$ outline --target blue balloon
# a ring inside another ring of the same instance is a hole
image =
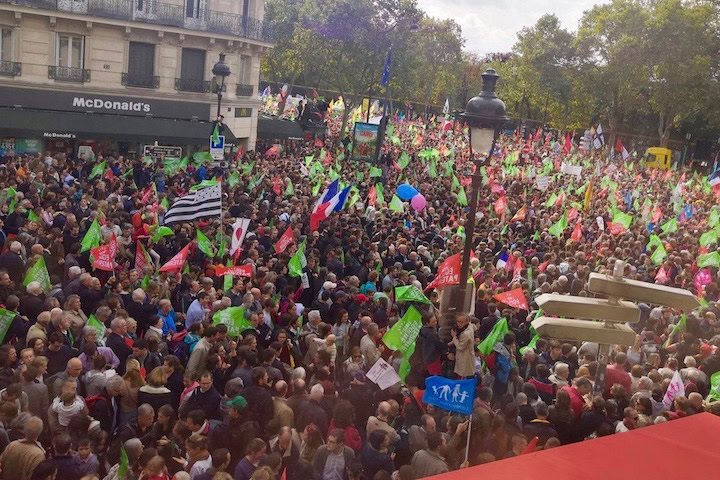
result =
[[[397,189],[397,196],[401,199],[406,201],[410,200],[419,193],[415,188],[408,184],[401,184]]]

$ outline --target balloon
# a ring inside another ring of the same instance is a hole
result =
[[[397,194],[399,198],[406,201],[411,199],[419,193],[415,188],[408,184],[401,184],[397,189]]]
[[[424,196],[422,194],[418,193],[418,194],[414,196],[411,200],[411,206],[412,206],[414,210],[419,211],[423,210],[426,206],[426,200]]]

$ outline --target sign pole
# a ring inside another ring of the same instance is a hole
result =
[[[471,435],[472,425],[472,413],[468,416],[468,420],[469,422],[467,432],[466,449],[465,462],[468,462],[469,454],[470,439]]]

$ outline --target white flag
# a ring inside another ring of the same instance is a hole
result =
[[[231,244],[230,255],[233,256],[236,252],[242,245],[246,236],[250,220],[245,218],[238,218],[233,225],[232,243]]]
[[[663,399],[663,406],[668,409],[671,408],[675,399],[680,396],[685,396],[685,391],[680,372],[678,369],[674,373],[670,383]]]
[[[447,97],[443,108],[443,114],[447,116],[448,116],[450,112],[449,100]]]

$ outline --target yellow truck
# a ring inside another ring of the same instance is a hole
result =
[[[646,166],[654,168],[669,169],[672,162],[672,150],[661,147],[652,147],[647,149],[646,154]]]

